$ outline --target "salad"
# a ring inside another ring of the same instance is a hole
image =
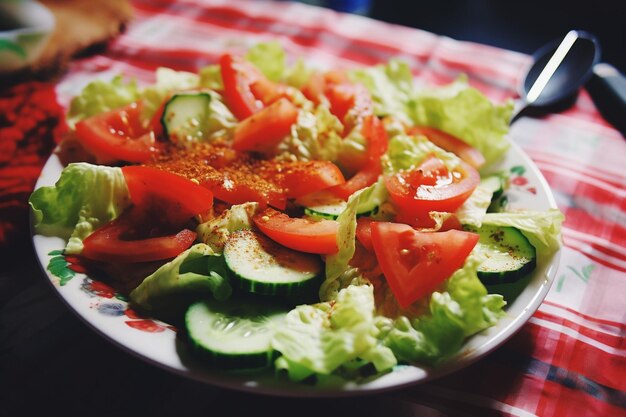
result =
[[[160,67],[154,84],[142,87],[119,76],[109,81],[93,81],[72,101],[68,116],[71,127],[58,152],[66,164],[55,186],[39,187],[30,197],[36,233],[67,239],[64,254],[79,258],[89,273],[125,292],[135,309],[178,325],[189,351],[212,367],[237,370],[272,368],[297,381],[338,377],[353,379],[390,372],[400,362],[434,367],[457,352],[467,338],[497,323],[505,314],[505,305],[525,284],[538,260],[550,257],[560,246],[561,211],[507,210],[506,198],[507,176],[492,169],[508,150],[507,134],[512,104],[494,105],[462,77],[447,86],[418,88],[406,63],[396,60],[370,68],[324,71],[308,67],[302,60],[290,64],[278,43],[264,43],[251,48],[244,57],[225,53],[217,63],[192,74]]]

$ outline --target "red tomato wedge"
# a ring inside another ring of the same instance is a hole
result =
[[[353,110],[356,114],[365,116],[373,113],[373,103],[369,92],[366,87],[360,84],[355,84],[348,82],[333,84],[327,84],[324,92],[330,103],[331,112],[341,120],[345,126],[346,122],[345,118],[349,111]],[[355,126],[346,126],[346,133]]]
[[[84,246],[82,253],[84,257],[93,260],[114,263],[132,263],[154,261],[174,258],[192,245],[196,237],[196,233],[186,229],[175,234],[156,237],[140,237],[132,236],[138,228],[147,229],[137,225],[146,224],[145,215],[142,211],[131,208],[117,218],[98,229],[82,241]]]
[[[234,132],[233,144],[233,148],[238,151],[260,151],[271,149],[286,136],[290,133],[291,127],[296,121],[298,117],[298,108],[285,98],[280,98],[276,102],[252,115],[239,123]]]
[[[317,161],[288,163],[284,164],[284,166],[276,176],[278,181],[284,189],[287,198],[298,198],[306,195],[312,193],[345,183],[345,180],[341,171],[336,165],[329,161]]]
[[[478,172],[468,164],[461,161],[458,167],[450,173],[441,160],[435,157],[429,157],[416,169],[391,175],[385,177],[385,184],[393,202],[405,216],[414,216],[427,218],[430,211],[454,212],[464,203],[477,186],[480,180]]]
[[[255,225],[266,235],[270,238],[286,247],[303,252],[321,254],[332,254],[338,251],[337,241],[338,225],[337,221],[329,220],[314,221],[306,219],[289,217],[288,215],[269,208],[267,208],[253,217]]]
[[[433,291],[463,265],[466,259],[478,241],[479,235],[472,233],[454,230],[439,233],[419,232],[407,225],[395,223],[379,222],[372,222],[371,227],[372,242],[377,259],[388,283],[400,306],[405,308]]]
[[[173,226],[182,225],[195,215],[204,214],[210,210],[213,205],[213,195],[210,190],[197,184],[186,178],[163,170],[145,166],[124,166],[122,170],[134,205],[143,207],[154,206],[158,207],[165,222]]]
[[[410,128],[408,133],[414,135],[423,135],[436,145],[445,150],[454,153],[463,160],[474,168],[478,169],[485,163],[485,159],[481,152],[455,136],[435,128],[424,126],[416,126],[411,128]]]
[[[286,92],[284,86],[275,83],[268,79],[251,63],[240,57],[229,54],[225,54],[220,59],[220,67],[222,79],[224,87],[224,97],[228,106],[235,116],[240,120],[244,120],[280,98],[285,96]]]
[[[355,235],[357,240],[369,251],[373,251],[372,234],[371,230],[371,226],[374,221],[372,218],[366,217],[361,217],[357,219],[357,225]]]
[[[380,157],[386,152],[388,144],[388,138],[383,123],[374,115],[369,115],[364,118],[362,132],[367,141],[367,152],[365,165],[344,184],[334,187],[330,191],[340,198],[346,200],[355,192],[361,189],[369,186],[376,182],[382,173],[382,168],[380,162]]]
[[[258,202],[261,207],[270,206],[280,209],[285,209],[287,204],[287,199],[282,189],[266,181],[259,182],[255,185],[247,181],[245,182],[231,181],[228,179],[216,184],[211,184],[207,183],[202,185],[211,189],[216,199],[231,204],[242,204],[248,202]]]
[[[321,99],[324,95],[327,87],[333,84],[348,83],[348,79],[345,73],[341,71],[336,71],[328,71],[324,73],[319,72],[315,72],[301,89],[306,98],[312,101],[316,104],[320,104],[322,100]]]
[[[156,143],[154,133],[143,126],[140,119],[142,108],[141,102],[137,102],[118,109],[87,118],[78,122],[75,127],[77,139],[88,152],[95,156],[98,163],[105,164],[122,161],[139,163],[149,160],[156,151]]]
[[[339,198],[346,200],[355,192],[371,185],[377,181],[379,176],[382,174],[382,168],[379,161],[368,161],[367,165],[343,184],[331,188],[330,191]]]

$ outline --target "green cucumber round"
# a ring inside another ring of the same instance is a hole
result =
[[[185,326],[193,354],[213,367],[232,370],[239,369],[258,369],[270,366],[275,358],[275,353],[271,346],[271,341],[277,328],[283,325],[286,312],[276,307],[256,301],[248,300],[243,301],[230,299],[226,302],[220,302],[213,300],[206,300],[193,303],[187,310],[185,316]]]
[[[233,282],[234,286],[244,291],[261,295],[290,296],[297,297],[309,294],[318,290],[324,273],[324,267],[320,257],[316,255],[295,251],[278,244],[259,232],[251,230],[239,230],[230,235],[224,247],[224,257],[228,268],[233,274]]]

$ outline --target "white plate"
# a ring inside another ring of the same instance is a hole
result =
[[[61,297],[76,314],[107,339],[145,360],[176,373],[213,385],[252,392],[288,396],[337,396],[354,395],[398,388],[439,377],[467,366],[495,349],[513,335],[535,312],[545,297],[556,274],[560,252],[556,254],[549,260],[540,261],[528,285],[507,309],[507,315],[494,326],[468,339],[460,351],[444,364],[434,369],[411,366],[398,366],[391,372],[373,379],[357,382],[340,381],[334,384],[321,387],[293,383],[285,379],[275,377],[271,372],[250,374],[221,372],[209,369],[187,357],[184,343],[177,339],[175,329],[157,320],[135,318],[128,308],[126,301],[101,283],[81,273],[72,274],[64,265],[59,253],[65,247],[65,242],[58,238],[34,235],[33,239],[38,258],[50,281]],[[512,143],[505,159],[493,169],[510,172],[512,187],[507,193],[510,207],[543,210],[557,207],[545,180],[535,165],[516,144]],[[59,177],[63,166],[54,154],[47,162],[36,187],[53,185]],[[55,264],[66,275],[63,281],[47,268]]]

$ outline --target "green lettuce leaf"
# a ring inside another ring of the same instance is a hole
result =
[[[253,224],[252,218],[257,211],[259,206],[255,201],[233,206],[216,217],[198,225],[196,231],[198,235],[198,239],[208,245],[215,253],[220,254],[223,252],[223,248],[231,233],[240,230],[244,230],[251,229]]]
[[[124,209],[130,205],[130,197],[124,176],[120,168],[94,165],[86,163],[73,163],[64,168],[59,179],[54,186],[42,187],[34,191],[29,200],[35,218],[34,226],[37,233],[45,235],[58,236],[69,240],[65,252],[71,254],[79,254],[83,249],[82,240],[96,229],[118,216]]]
[[[339,226],[337,237],[337,241],[339,249],[337,253],[327,256],[325,260],[326,264],[325,279],[320,288],[320,299],[325,301],[335,299],[340,289],[346,284],[351,284],[353,280],[339,279],[346,271],[352,270],[349,266],[349,262],[354,255],[356,249],[355,244],[355,237],[357,222],[357,213],[360,206],[381,206],[389,197],[382,178],[379,181],[369,187],[356,192],[348,199],[347,206],[337,219]]]
[[[434,155],[442,159],[449,170],[452,170],[458,166],[460,159],[454,154],[446,151],[440,148],[429,141],[423,136],[411,136],[400,134],[390,138],[387,152],[383,157],[383,165],[386,173],[397,172],[416,168],[430,155]]]
[[[343,127],[340,122],[330,111],[328,107],[324,106],[318,106],[312,111],[301,110],[289,136],[278,145],[278,152],[287,152],[300,160],[321,160],[336,161],[342,146],[342,139],[341,134]]]
[[[463,268],[456,271],[447,282],[444,292],[433,292],[428,305],[428,313],[412,319],[402,316],[394,320],[385,319],[380,326],[385,344],[391,349],[399,360],[415,363],[436,364],[458,351],[467,337],[493,325],[504,315],[503,308],[505,304],[502,296],[488,293],[476,274],[476,270],[481,261],[479,256],[470,255]]]
[[[314,374],[329,375],[341,367],[359,359],[372,363],[377,371],[381,372],[389,369],[396,364],[396,359],[390,349],[381,344],[378,339],[379,329],[375,323],[373,288],[367,285],[353,286],[340,290],[335,301],[309,305],[300,305],[287,314],[285,326],[277,330],[272,341],[272,347],[283,355],[276,362],[276,367],[287,371],[292,380],[302,380]]]
[[[207,244],[198,243],[179,255],[173,260],[163,265],[155,272],[143,280],[141,284],[130,293],[130,299],[144,310],[149,311],[169,305],[172,297],[183,293],[192,294],[212,294],[215,299],[224,300],[231,296],[232,290],[229,281],[229,273],[223,257],[215,253]]]
[[[409,67],[405,62],[395,59],[391,59],[388,63],[366,68],[353,70],[348,73],[349,77],[354,81],[363,84],[371,93],[374,103],[374,109],[376,114],[380,116],[391,115],[399,118],[406,123],[410,123],[411,108],[413,101],[413,97],[415,90],[412,74]]]
[[[85,118],[115,109],[131,103],[135,101],[139,98],[139,91],[137,84],[133,79],[125,84],[122,75],[117,75],[111,81],[95,80],[84,87],[80,94],[72,99],[68,115],[68,123],[72,126],[77,122]]]
[[[200,78],[198,74],[182,71],[176,71],[172,69],[164,67],[159,67],[156,71],[156,79],[155,83],[143,89],[139,95],[144,105],[142,116],[148,121],[160,107],[165,100],[175,91],[188,90],[196,89],[200,87]]]
[[[376,114],[380,116],[391,115],[405,123],[435,127],[458,137],[482,152],[488,164],[496,161],[505,153],[509,145],[505,137],[508,132],[513,106],[512,101],[502,105],[495,105],[477,89],[470,87],[464,75],[449,85],[418,89],[415,84],[409,66],[400,60],[391,60],[388,64],[350,71],[349,75],[351,79],[366,86],[372,95]]]
[[[500,226],[510,226],[519,229],[536,249],[538,256],[549,256],[560,248],[561,244],[561,225],[564,220],[564,216],[560,210],[552,208],[546,211],[518,210],[513,212],[491,213],[487,213],[483,218],[482,223],[487,225]]]
[[[509,130],[509,123],[513,108],[512,101],[502,105],[495,105],[478,90],[470,87],[465,76],[444,87],[435,87],[422,90],[415,95],[411,114],[411,118],[414,124],[434,127],[456,136],[477,149],[484,155],[487,164],[493,163],[501,158],[509,148],[509,144],[505,137]]]
[[[455,213],[461,224],[470,225],[474,226],[478,228],[481,226],[483,217],[486,215],[494,192],[490,184],[481,181],[477,187],[470,196]]]
[[[221,76],[221,69],[218,63],[201,68],[199,72],[200,79],[199,82],[201,87],[216,91],[220,91],[223,90],[223,84]]]
[[[252,63],[270,80],[277,82],[282,80],[286,70],[286,54],[279,41],[270,41],[256,44],[247,51],[245,58]]]

